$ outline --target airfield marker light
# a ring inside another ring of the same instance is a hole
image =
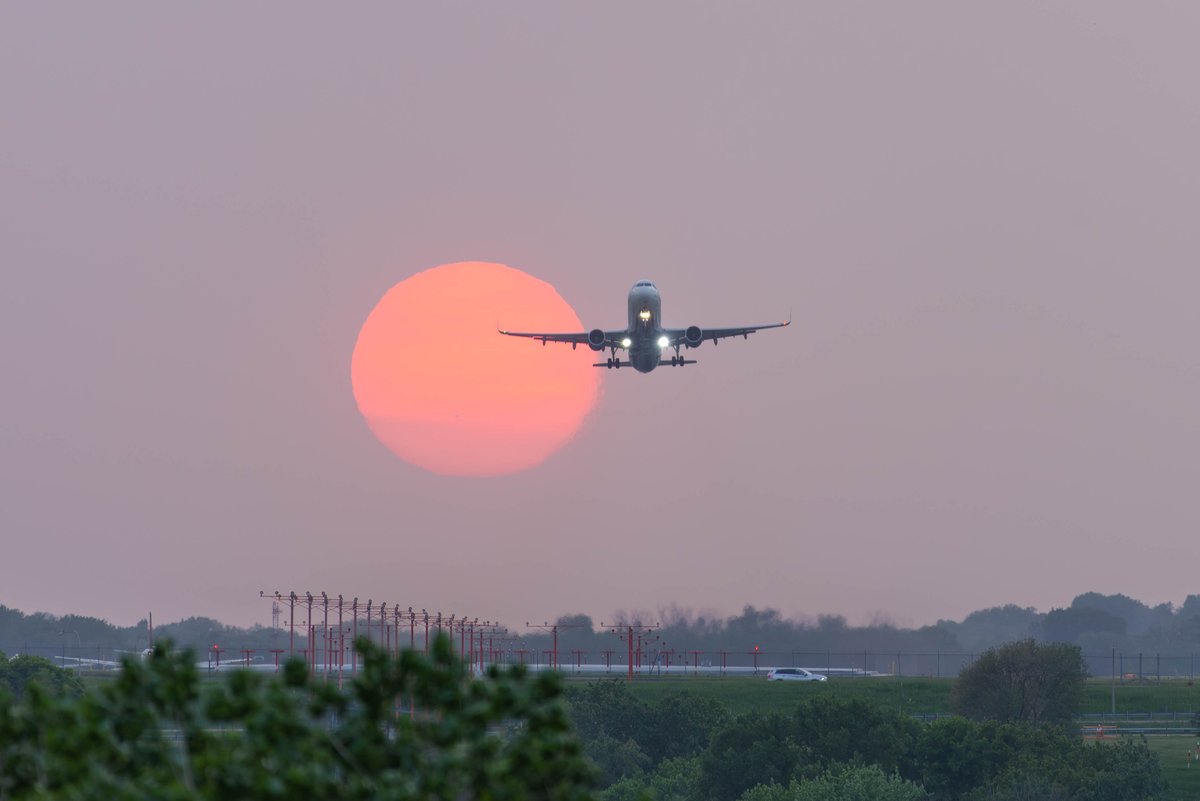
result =
[[[660,348],[664,348],[668,347],[670,342],[668,337],[664,335],[658,339],[657,343]]]
[[[627,337],[621,340],[621,344],[623,348],[629,348],[632,344],[632,340]]]

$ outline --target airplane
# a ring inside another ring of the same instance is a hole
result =
[[[233,658],[215,663],[211,661],[194,662],[195,668],[209,672],[238,668],[249,669],[274,669],[273,665],[262,664],[262,657],[247,657]],[[122,661],[74,657],[69,657],[54,655],[53,659],[62,663],[62,667],[83,669],[102,670],[116,670],[122,667]],[[117,651],[137,657],[138,661],[147,662],[154,651],[150,647],[137,652],[125,651]]]
[[[597,362],[592,366],[612,369],[629,366],[642,373],[648,373],[660,366],[683,366],[697,362],[680,354],[681,347],[698,348],[705,340],[711,340],[715,346],[721,338],[740,336],[746,338],[756,331],[789,326],[792,321],[743,327],[706,329],[693,325],[683,328],[663,328],[661,322],[661,296],[653,281],[641,280],[634,284],[628,295],[628,326],[624,329],[607,331],[599,329],[578,333],[536,333],[499,330],[502,335],[540,340],[544,346],[548,342],[570,343],[573,349],[583,343],[596,352],[611,350],[611,356],[604,362]],[[662,351],[671,347],[675,354],[668,359],[663,359]],[[621,360],[617,350],[627,351],[629,359]]]

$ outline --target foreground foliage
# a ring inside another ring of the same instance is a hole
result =
[[[521,669],[493,673],[487,680],[471,681],[444,638],[435,643],[430,658],[408,651],[395,660],[365,641],[359,643],[363,670],[346,691],[310,678],[302,663],[289,663],[281,679],[243,671],[203,690],[191,655],[158,648],[146,664],[129,660],[117,681],[79,699],[55,697],[32,684],[23,700],[0,699],[0,799],[296,799],[527,799],[588,799],[593,776],[559,700],[560,684],[554,675],[527,676]]]

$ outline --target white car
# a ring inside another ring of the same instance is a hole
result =
[[[769,671],[767,675],[767,681],[818,681],[822,682],[827,680],[827,676],[811,672],[802,668],[777,668]]]

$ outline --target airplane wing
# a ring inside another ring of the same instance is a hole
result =
[[[580,344],[589,344],[589,332],[569,333],[556,333],[514,332],[498,329],[501,334],[509,336],[535,339],[541,341],[544,346],[548,342],[569,343],[574,347]],[[628,334],[625,330],[618,331],[604,331],[604,340],[602,348],[620,347],[621,340]]]
[[[702,336],[701,341],[711,341],[715,345],[719,339],[740,336],[747,338],[751,334],[763,330],[774,328],[786,327],[791,324],[791,320],[784,322],[741,327],[721,328],[701,328]],[[688,329],[665,329],[664,333],[669,339],[672,347],[686,342]]]
[[[121,667],[121,663],[114,661],[97,659],[57,656],[57,655],[52,658],[62,663],[62,667],[71,667],[101,669],[115,669]]]

